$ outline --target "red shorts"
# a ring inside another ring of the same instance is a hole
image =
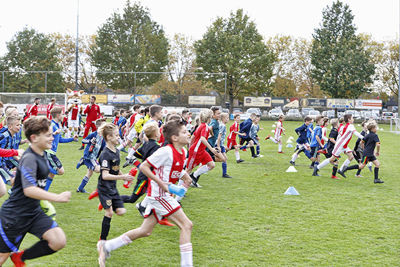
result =
[[[194,148],[193,150],[189,150],[189,156],[188,160],[187,169],[192,169],[200,164],[205,165],[209,162],[212,162],[213,160],[209,153],[205,150],[194,152]]]
[[[233,149],[235,145],[236,146],[237,145],[236,138],[234,139],[228,139],[227,142],[227,150]]]

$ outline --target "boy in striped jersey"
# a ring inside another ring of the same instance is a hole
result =
[[[240,115],[238,114],[237,113],[234,117],[234,122],[231,126],[229,130],[230,130],[230,133],[227,139],[227,151],[234,149],[235,149],[235,155],[237,164],[245,161],[240,158],[240,152],[239,154],[240,146],[237,144],[236,139],[236,135],[243,136],[247,134],[243,133],[240,133],[239,130]]]
[[[264,139],[266,140],[270,140],[277,144],[278,144],[278,153],[283,153],[282,148],[282,136],[285,132],[285,128],[283,126],[284,115],[280,115],[279,118],[278,122],[277,122],[275,130],[275,134],[274,138],[269,135]]]

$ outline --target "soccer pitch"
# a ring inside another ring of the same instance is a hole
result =
[[[385,184],[373,184],[373,174],[366,167],[362,172],[363,178],[354,177],[355,171],[348,171],[346,179],[334,180],[330,178],[331,170],[330,165],[320,171],[321,177],[313,177],[309,161],[303,153],[296,162],[297,173],[286,173],[294,148],[286,148],[286,141],[290,136],[297,137],[293,130],[303,122],[283,122],[287,132],[284,138],[284,154],[277,154],[278,145],[264,139],[272,130],[273,121],[262,121],[260,126],[265,128],[259,132],[262,158],[252,159],[249,151],[240,153],[245,162],[237,164],[233,152],[228,152],[228,173],[233,179],[222,179],[221,163],[216,163],[216,168],[200,178],[201,188],[191,188],[182,202],[184,211],[194,224],[192,236],[194,266],[395,266],[399,264],[399,218],[400,136],[389,132],[387,125],[379,125],[385,129],[377,132],[381,142],[380,175]],[[75,192],[86,171],[83,165],[78,171],[75,167],[83,152],[78,150],[80,143],[60,144],[57,154],[64,166],[65,175],[56,177],[50,190],[57,193],[67,190],[73,191],[71,201],[65,204],[55,203],[57,221],[67,235],[67,246],[58,253],[27,262],[27,266],[97,266],[97,255],[96,244],[99,238],[104,211],[97,211],[98,199],[88,200],[88,195]],[[179,228],[158,225],[150,237],[133,241],[130,245],[114,251],[106,266],[180,266]],[[143,220],[133,204],[126,204],[127,212],[124,216],[113,216],[109,235],[110,239],[139,226]],[[28,234],[20,248],[25,249],[37,241],[36,237]],[[300,196],[287,196],[283,194],[289,186],[295,186]],[[96,188],[98,175],[94,175],[86,187],[89,192]],[[131,194],[132,189],[125,189],[120,181],[118,185],[120,194]],[[126,154],[121,152],[122,166]],[[354,135],[350,147],[354,146],[356,139]],[[4,266],[13,266],[9,259]],[[362,128],[355,123],[357,130]],[[129,168],[122,170],[127,173]]]

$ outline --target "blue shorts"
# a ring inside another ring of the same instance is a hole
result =
[[[85,165],[88,169],[93,170],[95,170],[95,167],[99,165],[97,161],[93,159],[81,158],[76,167],[78,169],[81,167],[79,166]]]
[[[224,146],[220,146],[221,150],[221,153],[225,153],[226,151],[226,150]]]

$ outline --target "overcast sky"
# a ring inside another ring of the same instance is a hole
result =
[[[182,33],[195,39],[200,39],[210,24],[218,17],[228,17],[231,11],[242,8],[257,25],[259,32],[265,37],[270,37],[277,34],[297,36],[311,39],[314,28],[319,26],[322,16],[322,11],[327,5],[331,5],[333,1],[327,0],[229,0],[141,0],[142,5],[148,7],[153,19],[164,27],[166,33],[169,37],[176,33]],[[6,42],[10,41],[14,34],[27,26],[44,33],[60,32],[76,36],[76,28],[77,0],[7,0],[2,2],[2,11],[0,15],[0,55],[4,55],[6,51]],[[377,40],[384,40],[397,38],[399,31],[399,0],[343,0],[349,5],[355,16],[355,23],[359,32],[371,34]],[[80,0],[79,5],[80,20],[79,33],[85,35],[96,33],[98,27],[114,12],[121,11],[126,2],[125,0]]]

